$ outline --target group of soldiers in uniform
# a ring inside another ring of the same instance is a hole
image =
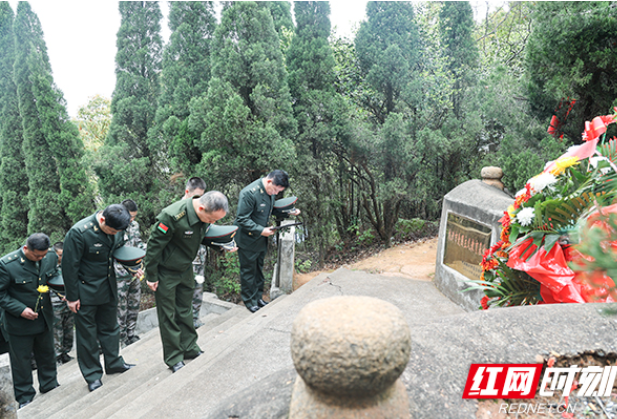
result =
[[[31,355],[37,362],[40,392],[45,393],[59,386],[57,379],[57,362],[68,362],[74,321],[76,334],[78,364],[91,392],[102,386],[103,367],[100,358],[102,353],[105,374],[123,373],[136,366],[125,362],[119,351],[120,346],[130,345],[138,340],[135,329],[140,300],[140,280],[145,277],[147,285],[154,293],[165,362],[174,373],[183,367],[186,360],[195,358],[203,353],[197,342],[197,331],[203,291],[204,262],[206,255],[204,237],[210,225],[223,218],[228,213],[228,200],[222,193],[215,191],[205,192],[206,186],[201,178],[190,178],[183,199],[163,209],[153,227],[147,246],[142,242],[137,221],[137,205],[131,199],[112,205],[76,223],[68,232],[63,243],[56,244],[53,251],[49,251],[50,240],[43,232],[31,235],[24,246],[0,259],[0,308],[2,312],[2,329],[9,344],[15,397],[21,408],[31,402],[35,395],[30,364]],[[264,281],[262,270],[268,237],[275,231],[267,225],[273,211],[274,197],[288,187],[288,175],[284,171],[276,170],[243,189],[240,195],[235,223],[238,227],[238,246],[229,251],[238,251],[241,268],[242,299],[248,311],[255,312],[268,303],[262,299]],[[145,248],[145,270],[128,271],[114,260],[113,253],[124,245]],[[58,275],[60,265],[67,296],[55,294],[53,303],[46,282]],[[60,308],[69,308],[67,319],[54,320],[52,308],[54,304]],[[56,353],[52,331],[63,329],[62,338],[56,339]]]

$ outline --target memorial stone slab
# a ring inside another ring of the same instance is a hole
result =
[[[479,280],[482,272],[480,265],[485,250],[497,242],[501,233],[501,225],[499,220],[510,205],[514,202],[513,198],[498,188],[477,180],[470,180],[456,187],[445,196],[441,216],[436,264],[435,283],[438,289],[450,299],[469,311],[478,310],[483,293],[478,290],[462,292],[475,284],[469,280]]]

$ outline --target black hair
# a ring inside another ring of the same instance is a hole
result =
[[[131,199],[126,199],[121,203],[129,212],[137,212],[138,210],[137,204]]]
[[[206,189],[206,184],[204,180],[200,177],[192,177],[187,181],[186,185],[186,189],[190,192],[192,192],[198,189],[202,189],[204,192]]]
[[[267,179],[272,179],[274,185],[286,188],[289,187],[289,177],[286,171],[280,170],[276,169],[278,170],[274,170],[268,174]]]
[[[209,191],[203,195],[200,199],[200,204],[204,206],[204,210],[209,213],[215,212],[220,210],[224,210],[226,214],[228,211],[228,201],[224,194],[220,192],[216,191]]]
[[[63,250],[63,242],[60,241],[53,244],[53,250],[57,252],[59,250]]]
[[[128,211],[123,205],[117,204],[111,204],[103,211],[102,215],[105,219],[105,224],[111,228],[118,230],[125,230],[128,226],[130,222],[131,217]]]
[[[26,245],[29,250],[37,250],[39,251],[48,250],[50,246],[50,240],[48,236],[43,233],[34,233],[27,238]]]

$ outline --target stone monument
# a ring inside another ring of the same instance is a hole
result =
[[[484,251],[500,240],[501,226],[499,221],[508,207],[514,203],[514,199],[505,192],[501,180],[503,172],[500,168],[488,167],[482,169],[483,180],[470,180],[456,187],[444,197],[438,243],[435,278],[435,284],[443,294],[469,311],[478,310],[483,293],[479,290],[462,292],[474,284],[468,280],[480,280],[482,271],[480,265]]]

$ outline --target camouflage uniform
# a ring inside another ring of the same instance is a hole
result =
[[[50,296],[54,314],[54,321],[53,326],[55,353],[58,362],[65,362],[69,360],[68,355],[73,346],[74,330],[75,321],[72,312],[70,311],[66,302],[61,300],[61,298],[57,292],[51,289]],[[63,357],[66,361],[62,361]]]
[[[126,346],[132,343],[140,337],[135,335],[136,322],[140,307],[141,291],[141,284],[139,279],[135,278],[120,264],[114,260],[114,268],[117,280],[118,288],[118,300],[117,315],[120,332],[120,341],[121,345]],[[139,229],[139,225],[136,221],[132,221],[129,225],[125,232],[125,245],[145,249],[145,245],[142,241]]]
[[[203,283],[199,283],[195,280],[195,286],[192,303],[194,327],[197,329],[203,325],[199,318],[200,316],[200,312],[203,300]],[[203,277],[205,274],[205,262],[207,251],[205,246],[201,244],[196,257],[192,263],[194,276],[198,276],[199,275]]]

